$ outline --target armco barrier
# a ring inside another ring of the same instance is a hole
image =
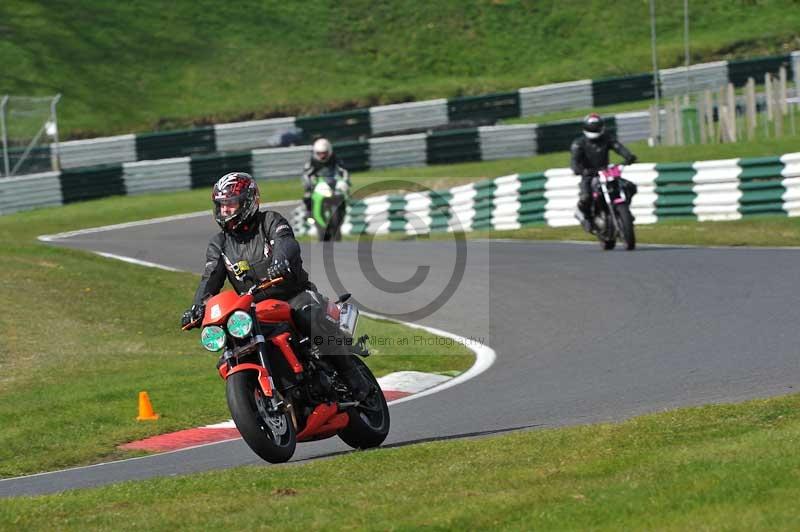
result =
[[[192,188],[196,188],[211,187],[222,176],[230,172],[237,171],[249,173],[253,173],[252,166],[252,158],[250,153],[242,153],[240,154],[227,154],[223,156],[214,155],[198,156],[192,157],[190,161],[191,176]]]
[[[769,73],[773,74],[777,74],[782,66],[787,68],[791,76],[792,68],[792,58],[790,54],[776,56],[737,60],[732,60],[728,62],[728,81],[738,87],[744,86],[751,76],[756,82],[763,83],[765,74]]]
[[[0,215],[43,207],[59,206],[64,203],[61,187],[60,172],[48,172],[18,177],[0,179]]]
[[[728,83],[728,73],[727,62],[720,61],[710,63],[691,65],[688,70],[684,67],[665,69],[659,71],[663,96],[669,98],[686,93],[687,85],[694,92],[710,89],[714,89],[724,86]]]
[[[800,216],[800,152],[775,157],[675,163],[637,164],[625,167],[622,175],[639,185],[639,192],[632,202],[632,211],[641,224],[672,217],[687,217],[699,220],[730,220],[753,214],[785,213]],[[308,147],[293,147],[98,166],[0,180],[0,214],[28,209],[118,195],[209,187],[222,175],[231,171],[249,171],[259,179],[297,178],[308,156]],[[573,225],[578,179],[569,169],[562,168],[454,188],[427,199],[412,198],[416,207],[421,202],[432,210],[424,215],[430,226],[426,230],[497,228],[507,228],[545,222],[551,225]],[[342,150],[360,165],[379,167],[421,164],[428,162],[476,160],[495,140],[501,147],[503,135],[510,135],[519,149],[526,149],[534,131],[524,126],[511,126],[508,130],[497,128],[446,131],[428,135],[411,135],[344,144]],[[347,215],[353,231],[371,230],[379,225],[388,233],[413,222],[404,218],[410,199],[399,197],[367,200],[363,208],[356,202]]]
[[[425,128],[434,128],[448,124],[448,108],[446,99],[438,99],[434,100],[373,107],[369,109],[373,134],[378,134]]]
[[[348,171],[362,171],[370,168],[370,144],[366,141],[349,141],[337,143],[335,149],[337,156],[341,157],[346,163]]]
[[[516,92],[501,93],[488,95],[453,98],[448,101],[448,117],[450,122],[472,121],[476,123],[488,122],[493,124],[498,119],[520,117],[520,94]]]
[[[639,75],[608,78],[592,81],[592,106],[596,107],[631,101],[648,100],[654,98],[654,82],[652,74],[643,74]]]
[[[123,178],[123,170],[121,165],[103,165],[94,167],[63,170],[60,175],[62,194],[62,200],[64,204],[116,195],[126,195],[126,190]]]
[[[295,119],[292,117],[215,125],[216,147],[219,152],[236,151],[242,151],[264,147],[277,140],[276,136],[295,127]]]
[[[133,148],[129,136],[66,142],[66,152],[62,157],[62,168],[186,156],[262,148],[274,145],[277,133],[297,127],[302,128],[305,141],[309,142],[315,135],[323,135],[339,141],[362,140],[366,137],[391,133],[416,133],[453,124],[479,126],[503,118],[534,116],[552,111],[586,109],[616,103],[649,99],[654,93],[652,75],[643,73],[629,76],[568,82],[525,88],[509,92],[387,105],[315,116],[291,117],[216,125],[195,130],[149,133],[133,137]],[[683,67],[664,69],[659,72],[662,93],[667,97],[684,94],[686,90],[697,91],[717,88],[730,82],[741,86],[750,75],[763,84],[764,74],[785,65],[789,75],[800,86],[800,51],[786,55],[691,65],[688,71]]]
[[[349,234],[373,233],[378,234],[395,232],[417,234],[436,231],[503,230],[543,224],[556,227],[578,225],[575,215],[580,179],[565,167],[536,173],[516,174],[440,191],[414,192],[402,195],[375,196],[354,202],[349,206],[342,231]],[[639,190],[630,204],[637,224],[649,224],[676,217],[699,220],[732,220],[751,215],[776,214],[800,216],[800,152],[775,157],[660,164],[645,163],[631,165],[623,168],[623,177],[637,184]],[[297,234],[313,233],[299,209],[291,219]]]
[[[427,136],[427,164],[445,164],[458,162],[481,161],[481,146],[478,132],[475,128],[462,130],[435,131]]]
[[[524,125],[500,126],[488,126],[478,127],[478,133],[482,160],[492,160],[532,156],[537,153],[536,124],[522,124]]]
[[[347,111],[316,116],[300,117],[295,119],[296,126],[302,130],[304,140],[310,143],[317,137],[326,137],[334,141],[339,140],[356,139],[362,137],[368,137],[372,134],[369,109],[360,109]]]
[[[582,80],[578,81],[553,84],[536,87],[523,88],[519,90],[521,117],[532,116],[562,110],[591,108],[593,104],[592,97],[592,80]]]
[[[296,147],[266,149],[254,150],[251,153],[251,162],[253,173],[258,179],[278,179],[299,178],[301,174],[303,166],[307,161],[309,157],[310,149],[306,146]]]
[[[123,177],[128,195],[163,191],[186,190],[190,189],[192,185],[190,158],[184,157],[155,161],[145,161],[123,164]]]
[[[151,160],[171,158],[199,154],[210,154],[216,152],[215,130],[211,126],[196,129],[177,131],[153,133],[136,136],[136,145],[137,160]]]
[[[425,166],[427,162],[426,139],[426,134],[409,135],[375,138],[369,140],[370,168],[407,167]]]
[[[88,140],[64,142],[59,145],[61,168],[73,168],[106,164],[113,164],[133,161],[137,161],[136,144],[136,138],[134,134],[109,137]]]

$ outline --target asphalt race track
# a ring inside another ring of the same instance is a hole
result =
[[[392,407],[392,429],[386,445],[498,433],[509,430],[614,420],[673,407],[791,393],[800,379],[800,333],[797,326],[800,297],[800,251],[771,249],[717,249],[643,246],[635,252],[602,252],[598,246],[566,243],[468,241],[461,245],[466,254],[459,259],[457,242],[421,241],[375,242],[372,251],[354,242],[338,243],[326,259],[322,244],[303,244],[305,267],[323,292],[331,294],[332,266],[344,285],[365,306],[380,314],[416,317],[427,306],[443,305],[419,322],[485,342],[498,353],[492,368],[466,383]],[[239,440],[120,462],[0,481],[0,496],[45,493],[127,480],[189,473],[262,462]],[[203,267],[205,245],[216,227],[208,216],[75,236],[58,241],[59,245],[111,253],[195,272]],[[345,452],[350,449],[337,439],[298,445],[294,462]],[[449,282],[455,289],[451,297],[436,297]],[[463,276],[452,277],[463,266]],[[186,293],[187,307],[193,294]]]

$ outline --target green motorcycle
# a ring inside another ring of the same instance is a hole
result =
[[[325,177],[319,176],[312,192],[312,210],[311,215],[315,224],[319,241],[341,241],[341,226],[344,220],[347,203],[349,199],[349,184],[344,180],[337,180],[333,188]]]

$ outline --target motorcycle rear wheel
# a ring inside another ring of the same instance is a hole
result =
[[[231,375],[226,382],[226,394],[229,408],[236,426],[248,446],[260,457],[269,463],[280,463],[288,461],[293,455],[296,445],[296,436],[294,426],[287,412],[272,415],[265,409],[270,399],[264,395],[258,383],[255,371],[245,371]]]
[[[368,397],[357,406],[348,408],[349,424],[337,435],[348,445],[357,449],[366,449],[379,446],[388,436],[390,425],[389,409],[384,395],[375,377],[366,365],[359,357],[351,355],[362,373],[371,384],[371,389]]]

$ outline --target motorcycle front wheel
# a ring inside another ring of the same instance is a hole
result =
[[[265,461],[272,463],[280,463],[288,461],[293,455],[296,445],[295,429],[287,412],[270,412],[270,398],[265,396],[258,383],[256,373],[250,370],[232,374],[226,381],[226,393],[228,405],[235,425],[250,448]]]
[[[619,224],[620,225],[619,229],[627,250],[634,250],[636,246],[636,240],[632,214],[628,205],[622,204],[617,207],[617,212]]]
[[[357,406],[348,408],[349,424],[339,433],[339,437],[348,445],[357,449],[366,449],[379,446],[388,436],[390,425],[389,409],[384,395],[375,377],[359,356],[351,355],[359,369],[371,385],[369,395]]]

